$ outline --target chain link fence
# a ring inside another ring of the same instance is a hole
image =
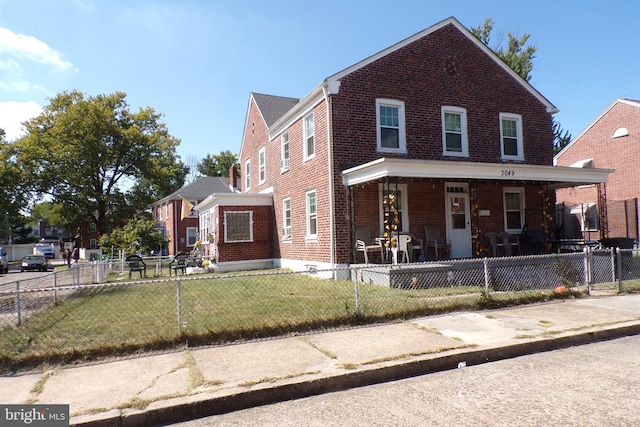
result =
[[[456,260],[398,265],[363,265],[341,270],[304,272],[275,271],[227,274],[181,274],[170,277],[159,274],[163,269],[150,268],[145,279],[134,276],[130,280],[126,265],[119,260],[93,262],[26,280],[0,285],[0,370],[10,370],[23,363],[42,363],[187,345],[212,344],[372,322],[398,319],[545,300],[552,297],[559,287],[575,294],[589,294],[595,290],[617,292],[622,290],[623,283],[640,279],[640,256],[637,250],[599,250],[580,253]]]

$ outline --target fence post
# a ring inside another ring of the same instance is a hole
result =
[[[354,287],[355,295],[355,315],[358,316],[359,314],[359,281],[357,276],[356,278]],[[362,275],[360,275],[361,280],[362,279]]]
[[[616,248],[617,271],[618,279],[618,293],[623,293],[622,269],[622,257],[621,253],[620,248]]]
[[[16,281],[16,297],[15,302],[16,300],[17,320],[17,326],[21,326],[21,317],[20,296],[20,281]]]
[[[176,283],[177,289],[177,313],[178,329],[182,331],[182,325],[181,304],[181,281],[179,278]]]
[[[57,271],[54,270],[53,275],[54,298],[54,305],[57,305],[58,303],[57,290]]]
[[[615,249],[613,248],[609,248],[610,254],[611,271],[612,275],[612,283],[615,283],[616,279],[616,273],[617,275],[616,268],[615,253]]]
[[[486,298],[488,299],[489,297],[489,284],[490,278],[488,264],[488,257],[484,257],[483,261],[484,273],[484,293]]]
[[[591,272],[592,266],[592,254],[589,246],[585,246],[583,249],[584,259],[584,280],[587,287],[587,295],[591,295],[591,278],[592,270]]]

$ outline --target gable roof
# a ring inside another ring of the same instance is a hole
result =
[[[182,197],[190,201],[201,200],[214,193],[233,193],[233,191],[230,187],[228,177],[220,177],[200,176],[195,181],[184,186],[178,190],[163,198],[153,203],[156,204],[166,202],[172,200],[177,200]]]
[[[322,97],[332,93],[338,93],[341,79],[367,65],[447,26],[452,25],[486,54],[507,73],[515,79],[543,105],[545,106],[548,113],[553,114],[560,112],[555,106],[497,56],[494,52],[476,37],[454,17],[450,17],[387,48],[351,66],[328,77],[318,86],[296,104],[273,124],[273,133],[270,125],[269,134],[277,134],[279,129],[287,127],[294,120],[320,101]]]
[[[294,98],[262,94],[252,92],[251,94],[257,105],[268,128],[269,127],[300,101],[298,98]]]
[[[558,158],[567,150],[573,145],[610,111],[613,107],[619,103],[623,103],[635,107],[640,108],[640,101],[636,100],[632,100],[623,98],[617,98],[607,107],[586,127],[574,138],[560,151],[554,156],[554,163],[556,163]]]

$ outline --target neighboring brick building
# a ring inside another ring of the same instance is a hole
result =
[[[424,239],[426,225],[436,225],[451,241],[451,257],[471,257],[487,244],[485,232],[506,230],[518,235],[526,224],[531,231],[547,231],[549,218],[554,211],[555,188],[607,181],[607,170],[552,167],[553,151],[552,116],[558,109],[513,71],[454,18],[449,18],[329,77],[300,100],[254,93],[250,95],[239,161],[242,169],[241,194],[259,197],[261,201],[273,207],[273,223],[244,220],[244,231],[272,229],[270,248],[259,255],[274,265],[296,270],[334,268],[362,261],[355,249],[356,229],[366,228],[372,236],[382,236],[396,223],[399,230]],[[208,200],[208,209],[222,205],[213,197]],[[226,226],[218,215],[217,227]],[[201,227],[205,220],[201,209]],[[232,267],[241,267],[240,259]]]
[[[638,196],[640,198],[640,173],[637,168],[640,163],[640,101],[617,98],[574,139],[555,156],[554,162],[559,166],[576,166],[615,169],[610,175],[607,183],[599,186],[584,186],[562,190],[557,192],[557,201],[564,204],[566,208],[566,233],[580,236],[590,240],[598,240],[605,237],[627,237],[639,240]]]
[[[152,215],[158,226],[169,239],[169,246],[163,251],[170,255],[174,255],[180,252],[191,252],[196,242],[201,239],[198,220],[198,212],[194,209],[190,209],[186,202],[190,203],[193,207],[212,193],[223,194],[234,192],[228,177],[213,177],[203,176],[198,178],[193,182],[184,186],[175,192],[151,205]]]

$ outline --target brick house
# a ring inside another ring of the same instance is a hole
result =
[[[626,237],[639,240],[638,198],[640,194],[640,174],[637,167],[640,162],[640,101],[617,98],[575,138],[555,156],[554,161],[557,166],[575,166],[589,168],[601,168],[616,169],[610,175],[606,184],[569,188],[558,191],[557,202],[564,205],[566,234],[590,240],[598,240],[608,237]]]
[[[451,257],[472,257],[488,246],[485,233],[504,230],[519,236],[526,224],[530,231],[547,231],[554,204],[556,188],[607,181],[607,170],[553,167],[552,115],[558,111],[550,102],[514,72],[454,18],[449,18],[325,79],[302,99],[289,98],[251,93],[239,159],[243,175],[239,187],[244,198],[257,197],[272,209],[273,222],[263,223],[248,218],[250,207],[239,202],[247,217],[243,219],[245,232],[270,230],[271,238],[260,257],[274,266],[299,270],[334,268],[362,262],[362,254],[355,250],[356,230],[365,229],[371,237],[404,231],[424,240],[426,226],[437,226],[451,242]],[[229,226],[219,217],[218,227]],[[243,262],[236,258],[237,268]]]
[[[169,255],[174,255],[180,252],[189,252],[193,250],[195,244],[200,238],[198,214],[194,207],[201,201],[213,193],[222,194],[233,193],[234,189],[230,185],[230,180],[226,177],[215,177],[201,176],[191,183],[184,186],[173,193],[157,201],[151,205],[152,216],[157,225],[169,239],[169,246],[162,251]]]

